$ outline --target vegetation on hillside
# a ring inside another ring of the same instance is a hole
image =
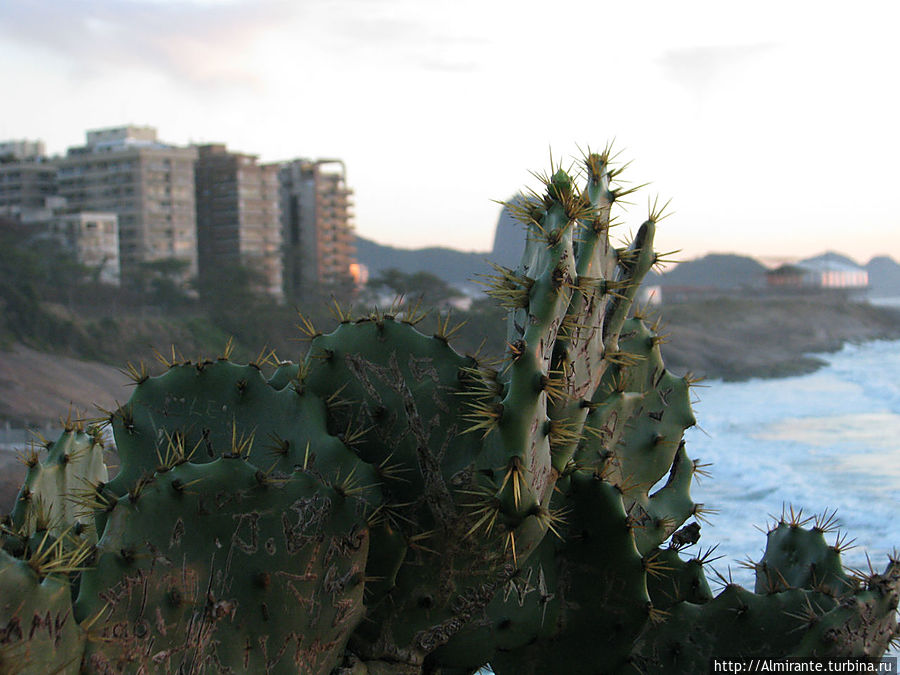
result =
[[[306,296],[277,302],[259,290],[252,271],[236,265],[221,268],[215,275],[187,286],[178,281],[185,271],[167,260],[143,264],[118,288],[99,283],[95,271],[78,264],[72,255],[51,239],[36,235],[34,228],[0,220],[0,250],[5,251],[0,264],[0,348],[8,349],[16,341],[37,349],[121,366],[134,359],[153,360],[155,351],[170,354],[173,344],[177,353],[187,358],[217,355],[231,338],[236,358],[247,360],[272,352],[280,359],[299,360],[305,351],[298,312],[321,331],[336,324],[336,316],[350,305],[372,307],[380,303],[380,311],[389,311],[393,297],[401,296],[412,306],[421,298],[421,306],[445,306],[460,293],[430,272],[405,273],[395,270],[384,271],[370,283],[371,293],[355,293],[346,289],[312,291]],[[423,319],[422,330],[431,331],[452,312],[451,324],[464,323],[458,332],[462,346],[475,351],[482,344],[484,325],[494,325],[501,312],[486,300],[476,300],[468,311],[446,310],[442,316],[433,313]],[[503,335],[487,335],[493,351],[503,350]]]
[[[224,268],[200,285],[185,286],[177,281],[185,271],[164,261],[144,264],[120,289],[100,284],[94,271],[77,264],[71,255],[50,239],[36,237],[33,229],[0,220],[0,349],[19,342],[36,349],[121,366],[136,359],[152,362],[156,351],[191,358],[217,356],[231,338],[235,357],[247,361],[272,352],[280,359],[298,361],[304,356],[307,344],[297,326],[307,321],[319,331],[329,331],[349,308],[388,312],[415,311],[415,306],[442,308],[424,317],[418,327],[427,334],[438,331],[439,322],[458,327],[455,343],[468,352],[489,357],[503,353],[506,337],[501,308],[486,297],[474,299],[465,311],[452,306],[465,298],[450,284],[430,272],[389,269],[378,272],[361,292],[323,290],[280,303],[256,290],[259,286],[250,270],[236,266]],[[836,350],[843,342],[900,337],[900,313],[852,301],[837,294],[794,296],[766,296],[757,291],[752,296],[738,291],[728,296],[667,304],[658,311],[670,339],[662,351],[673,370],[714,378],[737,379],[791,375],[815,370],[822,362],[808,353]]]

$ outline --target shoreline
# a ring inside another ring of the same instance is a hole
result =
[[[827,362],[815,355],[833,353],[847,345],[879,340],[900,340],[900,307],[851,301],[839,295],[822,294],[807,296],[734,295],[664,304],[652,312],[660,316],[660,335],[667,336],[661,348],[666,367],[678,376],[688,374],[710,380],[743,381],[755,378],[778,378],[814,373]],[[100,409],[113,409],[131,396],[131,381],[123,371],[111,365],[40,351],[17,342],[9,351],[0,351],[0,445],[9,444],[4,429],[55,426],[68,416],[96,417]]]
[[[733,296],[692,302],[675,303],[661,307],[662,333],[670,333],[670,340],[661,347],[664,361],[669,369],[680,375],[686,374],[725,381],[743,381],[754,378],[777,378],[808,374],[816,371],[827,363],[815,355],[837,352],[846,344],[857,344],[878,340],[900,340],[900,312],[897,308],[826,296],[798,297],[741,297]]]

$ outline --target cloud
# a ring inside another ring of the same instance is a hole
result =
[[[488,37],[477,33],[484,28],[468,20],[469,13],[463,0],[459,0],[450,7],[441,7],[415,0],[335,0],[319,5],[328,11],[319,18],[324,29],[321,34],[328,42],[321,44],[325,50],[352,58],[362,55],[396,66],[411,66],[429,71],[470,72],[479,69],[480,51],[491,42]]]
[[[269,31],[279,26],[292,12],[290,3],[285,0],[261,0],[212,4],[208,2],[161,2],[157,0],[8,0],[0,4],[0,34],[7,40],[43,50],[68,62],[73,72],[86,77],[101,76],[116,68],[142,68],[161,73],[184,84],[205,87],[219,87],[237,84],[253,85],[257,80],[252,68],[242,62],[241,54]]]
[[[703,97],[720,82],[722,77],[736,77],[741,68],[777,46],[774,42],[752,44],[721,46],[700,46],[668,50],[656,61],[667,79],[680,85],[696,96]]]

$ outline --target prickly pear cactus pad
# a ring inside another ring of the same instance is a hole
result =
[[[97,566],[83,574],[76,610],[79,620],[90,624],[86,663],[91,672],[186,672],[329,673],[362,616],[365,562],[368,551],[368,531],[354,500],[341,495],[307,473],[298,472],[285,479],[271,479],[241,458],[223,458],[201,465],[185,463],[155,477],[129,496],[122,497],[113,509],[98,548]]]
[[[0,549],[0,672],[21,675],[44,675],[51,673],[74,675],[80,672],[85,640],[84,633],[73,615],[68,573],[73,567],[71,558],[67,558],[56,546],[45,539],[42,547],[38,547],[31,560],[16,559]]]
[[[375,498],[369,487],[376,482],[371,467],[361,464],[354,453],[338,438],[326,432],[325,404],[320,398],[306,394],[296,376],[278,390],[270,385],[261,373],[260,365],[238,365],[223,357],[215,361],[183,362],[172,360],[162,375],[150,377],[144,369],[134,369],[135,390],[127,404],[110,413],[108,419],[114,432],[120,461],[119,473],[106,487],[106,493],[121,497],[154,471],[187,460],[195,463],[210,462],[222,456],[253,454],[254,461],[266,470],[289,473],[298,465],[328,481],[340,482],[352,474],[367,493]]]
[[[41,447],[47,451],[44,457],[34,443],[23,459],[28,469],[25,480],[11,514],[12,526],[26,536],[49,530],[54,538],[75,527],[78,534],[93,543],[97,540],[91,513],[80,508],[70,497],[87,486],[107,481],[108,473],[104,458],[104,446],[101,431],[95,426],[86,430],[82,424],[68,420],[64,432],[54,441],[44,441]]]

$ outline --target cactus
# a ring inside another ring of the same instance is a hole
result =
[[[63,675],[77,675],[80,671],[86,635],[73,616],[69,582],[64,574],[51,573],[42,577],[41,566],[51,562],[55,553],[51,547],[36,552],[41,564],[19,560],[0,549],[0,672],[18,675],[43,675],[47,673],[59,673]]]
[[[706,668],[712,658],[765,659],[775,656],[804,658],[869,659],[880,657],[896,635],[897,625],[895,615],[900,587],[900,561],[891,559],[884,573],[847,575],[841,566],[840,553],[844,540],[839,535],[834,545],[827,545],[823,536],[834,525],[833,514],[803,520],[793,509],[788,517],[783,516],[768,532],[766,551],[761,561],[746,563],[756,572],[756,592],[748,591],[723,578],[724,590],[714,598],[704,594],[689,597],[676,590],[667,609],[668,619],[647,631],[637,643],[631,658],[638,673],[693,672]]]
[[[654,205],[631,243],[618,248],[611,243],[612,209],[625,195],[607,151],[585,155],[578,176],[553,166],[542,191],[509,205],[526,227],[528,243],[516,269],[497,266],[486,279],[487,293],[507,309],[507,347],[501,363],[457,352],[450,344],[457,329],[448,314],[431,336],[418,331],[421,314],[408,304],[355,317],[338,307],[339,326],[325,335],[301,317],[301,330],[311,344],[302,363],[274,362],[264,352],[253,364],[235,365],[227,352],[215,360],[165,359],[166,371],[152,378],[143,365],[127,367],[136,387],[129,401],[104,415],[115,436],[120,465],[116,477],[107,481],[96,431],[68,429],[43,460],[31,452],[27,482],[4,530],[0,577],[7,632],[0,649],[22,649],[30,672],[250,672],[376,675],[384,673],[471,673],[489,661],[498,673],[693,672],[717,655],[876,656],[895,638],[900,563],[892,560],[884,574],[848,575],[840,565],[840,544],[824,543],[834,517],[806,521],[792,511],[771,528],[753,592],[730,583],[715,597],[706,577],[713,549],[684,560],[683,552],[697,543],[707,508],[691,499],[690,486],[705,465],[689,457],[682,435],[695,422],[690,403],[691,378],[668,373],[660,355],[661,334],[633,306],[640,280],[660,258],[653,250],[653,233],[665,210]],[[41,642],[8,639],[25,612],[66,613],[78,620],[50,636],[66,644],[51,658]]]
[[[96,542],[97,536],[90,513],[80,510],[70,497],[88,485],[108,480],[108,475],[104,457],[104,445],[101,431],[95,426],[85,430],[84,424],[66,420],[64,433],[54,442],[44,440],[42,445],[48,454],[43,460],[34,443],[22,459],[28,468],[24,484],[17,497],[11,516],[12,526],[27,538],[37,531],[48,531],[55,537],[72,528],[92,543]]]
[[[355,513],[355,501],[335,491],[308,473],[297,473],[285,479],[272,479],[238,456],[202,464],[184,463],[154,477],[137,491],[118,499],[99,543],[97,565],[83,574],[75,615],[92,623],[85,660],[90,672],[118,672],[125,663],[129,672],[200,672],[228,666],[230,673],[327,673],[342,654],[350,634],[362,617],[363,574],[368,546],[366,523]]]

